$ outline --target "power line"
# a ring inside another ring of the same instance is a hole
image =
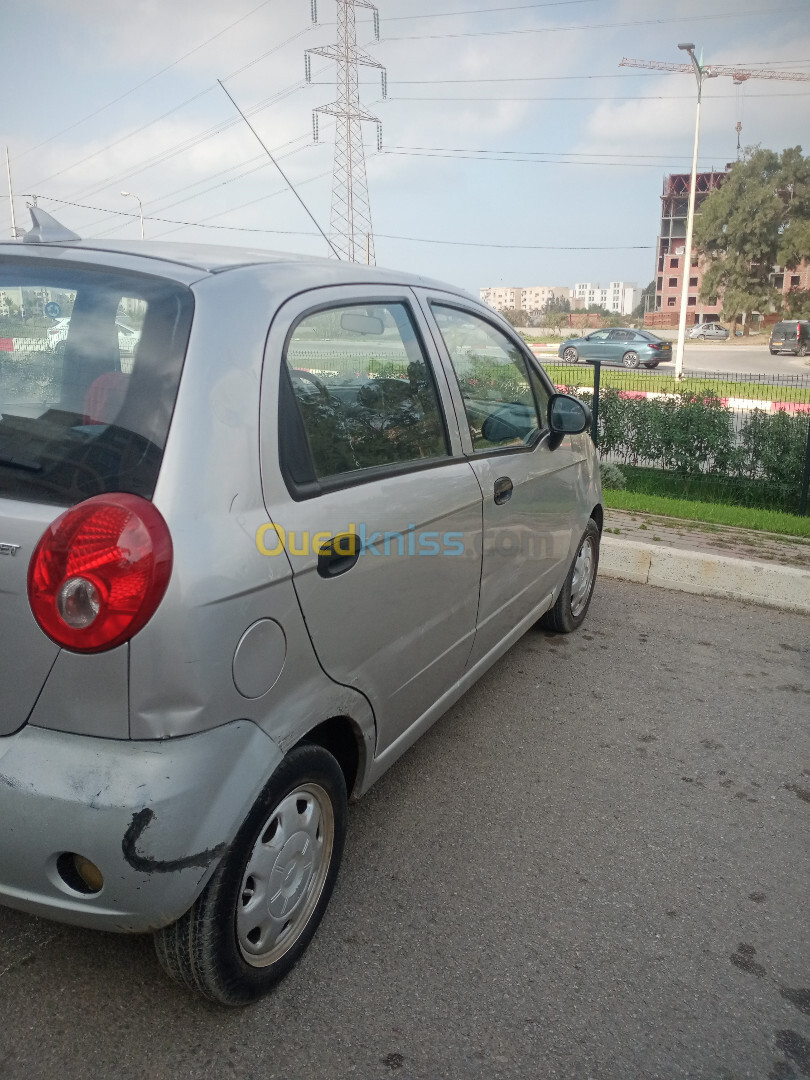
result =
[[[432,151],[453,153],[497,155],[517,155],[583,157],[609,158],[610,157],[656,159],[670,160],[677,155],[673,154],[637,154],[562,151],[541,151],[465,148],[433,147],[398,145],[386,146],[383,150],[414,151]]]
[[[504,7],[469,9],[460,11],[446,12],[434,12],[392,17],[386,16],[386,22],[445,17],[454,17],[466,15],[485,14],[497,14],[502,12],[535,9],[550,7],[569,6],[576,4],[597,2],[597,0],[551,0],[551,2],[524,4]]]
[[[262,0],[262,2],[204,41],[155,73],[107,103],[101,106],[89,114],[34,146],[29,148],[16,156],[15,161],[38,149],[116,104],[160,76],[209,44],[274,0]]]
[[[599,24],[578,24],[566,26],[550,26],[494,31],[474,31],[437,34],[427,34],[387,37],[382,39],[382,44],[394,41],[440,39],[469,37],[502,36],[521,34],[564,32],[621,28],[634,28],[647,25],[662,25],[675,23],[704,21],[761,15],[761,11],[752,11],[748,10],[688,17],[684,16]],[[786,8],[768,12],[769,18],[773,19],[782,14],[787,14],[797,11],[806,11],[806,7]]]
[[[574,160],[544,160],[531,157],[522,158],[513,156],[507,157],[490,156],[486,157],[455,153],[435,153],[431,152],[415,153],[400,151],[392,151],[384,147],[382,153],[390,153],[394,156],[408,156],[420,158],[432,157],[453,160],[469,160],[481,162],[495,162],[528,163],[539,165],[567,165],[631,168],[629,167],[660,169],[664,166],[660,163]]]
[[[104,145],[83,158],[73,162],[47,177],[39,179],[29,186],[38,187],[84,163],[127,140],[141,133],[145,130],[188,105],[200,99],[214,90],[215,86],[211,86],[185,100],[176,106],[152,120],[136,128],[124,135]],[[250,67],[281,49],[297,38],[308,32],[312,28],[308,26],[278,45],[224,77],[224,81],[229,81]],[[300,88],[301,84],[300,80],[278,92],[276,96],[283,95],[292,88]]]
[[[406,95],[390,96],[386,99],[391,102],[415,101],[472,102],[528,102],[537,101],[560,102],[597,101],[635,101],[694,100],[694,95],[654,95],[642,94],[610,96],[601,95],[589,96],[529,96],[511,97],[497,96],[410,96]],[[778,92],[755,94],[748,94],[748,100],[754,100],[777,97],[791,97],[796,98],[810,96],[810,91]],[[704,94],[704,100],[716,100],[735,97],[735,94]]]
[[[559,251],[603,251],[652,250],[655,245],[604,245],[600,246],[588,245],[583,246],[531,245],[460,241],[377,233],[383,238],[415,243],[482,248]],[[215,225],[169,219],[151,215],[145,215],[145,220],[163,222],[180,226],[195,227],[259,234],[288,235],[318,237],[319,233],[294,230],[285,230],[239,226]],[[66,205],[101,211],[104,209],[53,197],[39,195],[37,198]],[[113,215],[137,219],[139,214],[123,211],[107,211]]]

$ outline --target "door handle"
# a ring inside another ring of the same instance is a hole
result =
[[[318,552],[317,572],[322,578],[332,578],[340,575],[351,569],[357,562],[362,549],[360,539],[356,533],[348,533],[332,537],[321,546]]]
[[[513,485],[510,477],[500,477],[494,481],[494,501],[496,505],[500,505],[506,503],[511,497],[513,490]]]

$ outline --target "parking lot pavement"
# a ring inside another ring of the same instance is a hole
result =
[[[148,940],[102,936],[0,910],[0,1077],[119,1080],[378,1078],[564,1078],[568,1080],[799,1080],[810,1075],[810,951],[807,932],[808,823],[810,819],[810,618],[615,581],[600,581],[588,621],[579,633],[563,638],[532,631],[351,810],[347,854],[330,911],[304,960],[272,998],[238,1012],[199,1002],[162,978]]]

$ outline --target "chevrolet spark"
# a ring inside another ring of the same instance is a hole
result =
[[[29,913],[101,930],[154,933],[159,962],[172,978],[218,1002],[238,1004],[261,996],[293,966],[315,933],[336,881],[351,800],[357,798],[531,626],[570,632],[585,618],[596,577],[602,517],[598,464],[583,403],[556,390],[521,339],[487,307],[453,287],[416,276],[318,258],[192,245],[84,241],[35,208],[24,240],[0,243],[0,903]],[[48,348],[48,320],[65,320],[64,349]],[[138,334],[134,352],[120,345],[121,319]]]

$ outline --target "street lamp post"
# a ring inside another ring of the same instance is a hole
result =
[[[144,238],[144,221],[143,206],[141,198],[137,194],[122,190],[120,194],[125,197],[131,197],[137,200],[139,208],[140,228],[140,234],[142,241]]]
[[[689,55],[693,65],[697,84],[697,100],[695,132],[687,220],[687,230],[685,242],[683,275],[678,334],[675,361],[675,377],[679,382],[682,378],[683,360],[688,302],[689,280],[691,272],[692,246],[699,139],[702,86],[704,78],[714,77],[714,73],[697,61],[694,52],[695,46],[691,43],[678,44],[679,49],[686,51]]]

